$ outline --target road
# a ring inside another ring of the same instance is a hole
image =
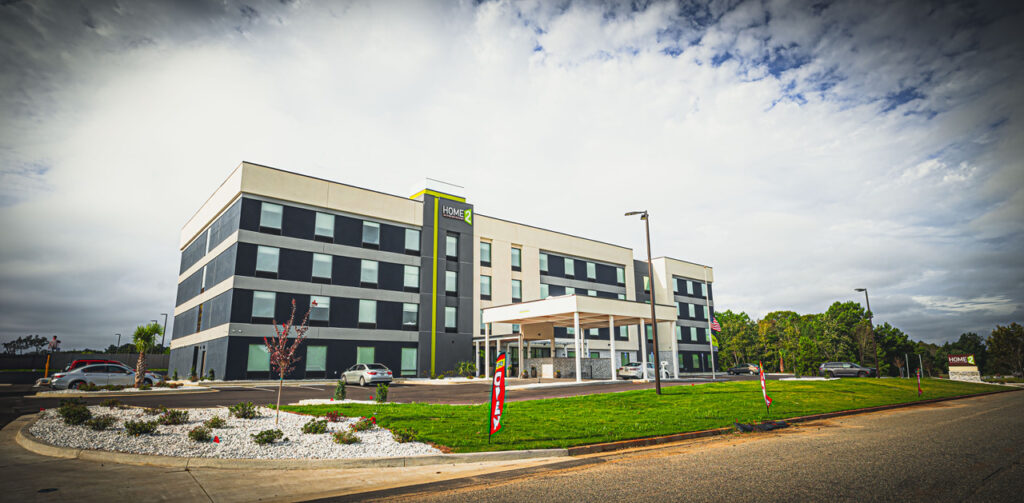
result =
[[[493,474],[322,501],[415,501],[419,502],[538,501],[912,501],[1020,501],[1024,490],[1024,392],[1015,392],[808,423],[771,433],[738,434],[640,451],[579,458],[549,466]]]

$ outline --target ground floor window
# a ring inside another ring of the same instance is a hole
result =
[[[530,354],[531,354],[530,358],[550,358],[550,348],[530,348]]]
[[[250,344],[248,347],[247,371],[252,372],[270,372],[269,354],[265,345],[261,344]]]
[[[356,364],[362,364],[375,363],[375,347],[357,347],[357,353]]]
[[[566,349],[566,357],[569,358],[574,358],[576,353],[574,352],[576,351],[572,350]]]
[[[401,353],[401,367],[400,372],[402,376],[416,376],[417,358],[418,351],[417,348],[402,348]]]
[[[600,354],[599,351],[590,351],[590,358],[592,359],[596,359],[600,358]]]
[[[306,365],[306,372],[326,372],[326,360],[327,346],[307,346]]]
[[[630,354],[627,352],[621,352],[620,355],[620,360],[622,365],[624,366],[629,364],[630,362]]]
[[[700,354],[694,354],[692,356],[693,370],[697,371],[701,370],[701,361]]]

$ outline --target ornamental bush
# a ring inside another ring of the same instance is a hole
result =
[[[204,426],[211,429],[225,428],[227,425],[227,421],[220,417],[215,415],[203,423]]]
[[[85,425],[95,431],[103,431],[110,427],[116,422],[116,418],[111,415],[99,415],[101,416],[96,416],[86,421]]]
[[[83,401],[75,399],[70,400],[62,400],[57,412],[62,418],[65,424],[72,425],[81,425],[91,418],[92,414],[86,406]]]
[[[188,437],[194,441],[199,442],[209,442],[211,439],[211,432],[210,428],[203,426],[197,426],[189,431]]]
[[[322,434],[327,432],[327,420],[320,420],[312,419],[303,425],[302,430],[303,434]]]
[[[111,398],[106,400],[102,401],[100,405],[104,407],[120,409],[127,408],[123,403],[116,399]]]
[[[391,432],[395,441],[400,443],[415,442],[418,438],[418,433],[415,429],[409,428],[393,428]]]
[[[158,421],[138,421],[128,420],[124,422],[125,432],[130,435],[135,436],[146,434],[152,434],[156,432],[158,424]]]
[[[376,426],[375,418],[371,416],[372,417],[362,417],[354,423],[352,424],[351,429],[354,431],[363,431],[371,429]]]
[[[167,425],[178,425],[186,423],[188,420],[189,412],[184,410],[168,409],[162,414],[158,420],[160,424]]]
[[[339,380],[336,386],[334,393],[334,398],[337,400],[345,400],[346,396],[346,386],[343,380]]]
[[[339,418],[345,417],[339,414],[338,411],[330,411],[325,414],[326,419],[331,422],[337,422],[341,419]]]
[[[256,406],[251,402],[241,402],[233,406],[229,407],[230,414],[236,418],[247,419],[252,419],[257,417]]]
[[[332,434],[334,442],[340,444],[350,444],[359,443],[360,439],[353,432],[346,430],[338,431]]]
[[[387,399],[389,387],[386,383],[379,383],[376,388],[376,392],[375,399],[377,403],[386,403]]]
[[[251,435],[255,443],[262,445],[274,443],[277,440],[283,438],[283,432],[277,428],[272,430],[264,430],[258,433],[252,434]]]

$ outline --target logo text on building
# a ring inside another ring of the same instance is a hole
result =
[[[464,221],[469,225],[473,225],[472,218],[472,209],[464,208],[458,208],[442,204],[441,207],[441,215],[447,218]]]
[[[960,354],[958,355],[948,355],[949,365],[954,366],[972,366],[976,365],[975,360],[975,356],[972,354]]]

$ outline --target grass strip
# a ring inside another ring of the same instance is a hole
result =
[[[502,418],[502,429],[487,442],[488,405],[387,404],[333,404],[302,406],[281,406],[282,410],[322,416],[331,410],[350,417],[375,415],[379,426],[411,428],[419,432],[419,439],[450,448],[454,452],[558,448],[702,430],[729,426],[733,423],[777,419],[954,396],[989,392],[1001,389],[992,385],[932,379],[923,380],[924,393],[919,399],[915,379],[844,379],[832,381],[768,381],[768,393],[774,400],[770,416],[766,414],[759,381],[747,381],[664,387],[660,398],[652,389],[507,403]]]

